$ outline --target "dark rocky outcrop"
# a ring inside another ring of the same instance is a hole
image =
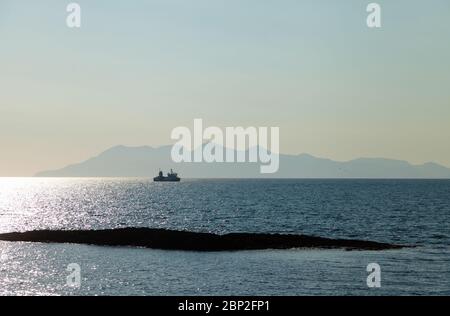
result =
[[[341,248],[349,250],[375,250],[398,249],[404,246],[368,241],[324,238],[303,235],[281,234],[246,233],[233,233],[222,235],[206,233],[145,228],[120,228],[116,229],[96,230],[41,230],[25,232],[17,232],[0,234],[0,240],[7,241],[18,241],[52,243],[71,243],[110,246],[131,246],[172,250],[207,251],[224,251],[270,249],[311,248]]]

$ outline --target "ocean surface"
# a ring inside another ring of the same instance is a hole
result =
[[[0,295],[450,295],[450,180],[184,180],[180,183],[154,183],[147,179],[56,179],[34,178],[0,178],[0,233],[48,228],[57,229],[91,229],[125,227],[148,227],[219,233],[245,232],[297,233],[333,238],[350,238],[411,245],[417,247],[385,251],[308,250],[301,249],[223,252],[192,252],[145,249],[129,247],[105,247],[70,244],[50,244],[0,241]],[[368,288],[366,281],[368,274],[366,268],[369,263],[378,263],[381,268],[381,288]],[[68,266],[73,262],[81,267],[81,286],[77,288],[67,286]]]

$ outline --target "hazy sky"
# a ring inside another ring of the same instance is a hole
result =
[[[172,143],[169,132],[176,126],[192,126],[194,118],[202,118],[205,125],[226,126],[280,126],[281,153],[304,153],[340,160],[362,157],[383,157],[407,160],[413,163],[434,161],[450,167],[450,4],[448,0],[414,1],[409,0],[377,1],[382,7],[382,28],[374,30],[366,27],[366,5],[373,1],[351,0],[219,0],[76,1],[82,6],[82,29],[69,29],[66,25],[66,5],[72,1],[54,0],[0,0],[0,176],[27,176],[41,170],[58,168],[93,156],[114,145],[160,145]]]

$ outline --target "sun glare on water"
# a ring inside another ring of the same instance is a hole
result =
[[[50,208],[52,199],[57,198],[59,194],[58,193],[65,185],[68,180],[61,179],[41,178],[0,178],[0,232],[22,231],[29,227],[35,216],[39,212],[45,211],[45,216],[39,218],[45,218],[45,221],[50,224],[58,220],[52,213]]]

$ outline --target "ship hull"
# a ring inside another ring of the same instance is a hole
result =
[[[153,178],[153,181],[156,182],[178,182],[182,179],[178,178],[173,178],[173,179],[165,177],[161,178],[160,177],[157,177]]]

